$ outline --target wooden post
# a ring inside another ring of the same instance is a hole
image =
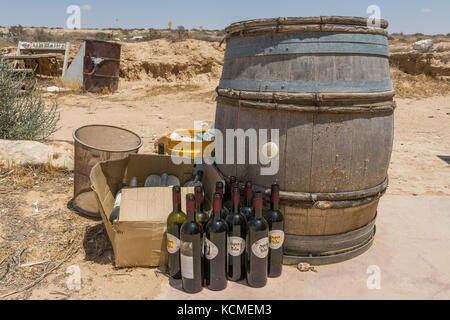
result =
[[[70,46],[70,42],[66,42],[66,46],[64,58],[62,74],[62,76],[63,78],[67,70],[68,65],[68,61]]]

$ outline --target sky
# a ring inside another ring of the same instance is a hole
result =
[[[0,26],[22,25],[27,26],[66,27],[66,21],[70,15],[65,12],[69,5],[78,5],[81,9],[81,28],[167,28],[169,20],[173,22],[173,27],[182,26],[189,29],[202,26],[206,29],[222,29],[234,22],[250,19],[290,16],[303,16],[336,15],[368,17],[366,11],[369,5],[378,5],[381,10],[381,18],[388,20],[390,24],[389,32],[394,33],[400,32],[407,33],[440,34],[450,33],[450,0],[305,0],[176,0],[79,0],[0,0]]]

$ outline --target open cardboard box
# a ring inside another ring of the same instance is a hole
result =
[[[172,161],[171,156],[161,155],[145,155],[133,154],[121,160],[114,160],[98,163],[92,170],[90,176],[92,187],[96,194],[99,205],[101,216],[114,250],[116,267],[156,267],[167,263],[166,237],[165,233],[167,217],[173,208],[171,187],[142,188],[148,175],[165,173],[176,176],[180,179],[181,185],[192,179],[195,165],[189,164],[176,165]],[[204,165],[203,183],[205,194],[205,208],[209,208],[215,189],[215,182],[223,180],[214,166]],[[116,194],[124,185],[128,185],[132,177],[138,177],[139,187],[132,189],[123,189],[119,219],[112,224],[109,220],[109,216],[114,204]],[[188,188],[182,187],[182,208],[185,213],[185,200],[186,194],[195,192],[193,187]]]

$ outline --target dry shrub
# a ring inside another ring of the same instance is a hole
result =
[[[418,75],[411,75],[403,72],[396,68],[391,68],[391,77],[393,81],[396,92],[396,97],[409,98],[422,98],[434,96],[439,95],[448,95],[450,92],[450,81],[443,80],[426,75],[422,74]]]
[[[51,167],[35,166],[21,166],[15,167],[12,174],[9,169],[0,167],[0,227],[2,238],[0,245],[0,296],[13,290],[22,289],[34,284],[49,272],[69,260],[78,252],[82,250],[86,230],[97,223],[83,218],[72,212],[63,205],[55,205],[50,199],[62,199],[63,204],[68,202],[71,197],[73,186],[70,173],[58,171]],[[44,196],[38,203],[39,212],[34,212],[34,206],[28,202],[35,200],[25,196],[30,190]],[[21,267],[21,264],[37,261],[48,261],[44,263],[28,267]]]

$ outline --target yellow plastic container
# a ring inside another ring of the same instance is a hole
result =
[[[194,138],[198,132],[208,132],[205,130],[180,129],[167,133],[166,137],[168,141],[167,154],[171,155],[174,154],[181,157],[194,158],[202,158],[205,150],[207,148],[215,142],[213,141],[194,141],[196,142],[176,140],[171,139],[171,134],[176,133],[182,137]],[[210,155],[214,156],[214,149]]]

